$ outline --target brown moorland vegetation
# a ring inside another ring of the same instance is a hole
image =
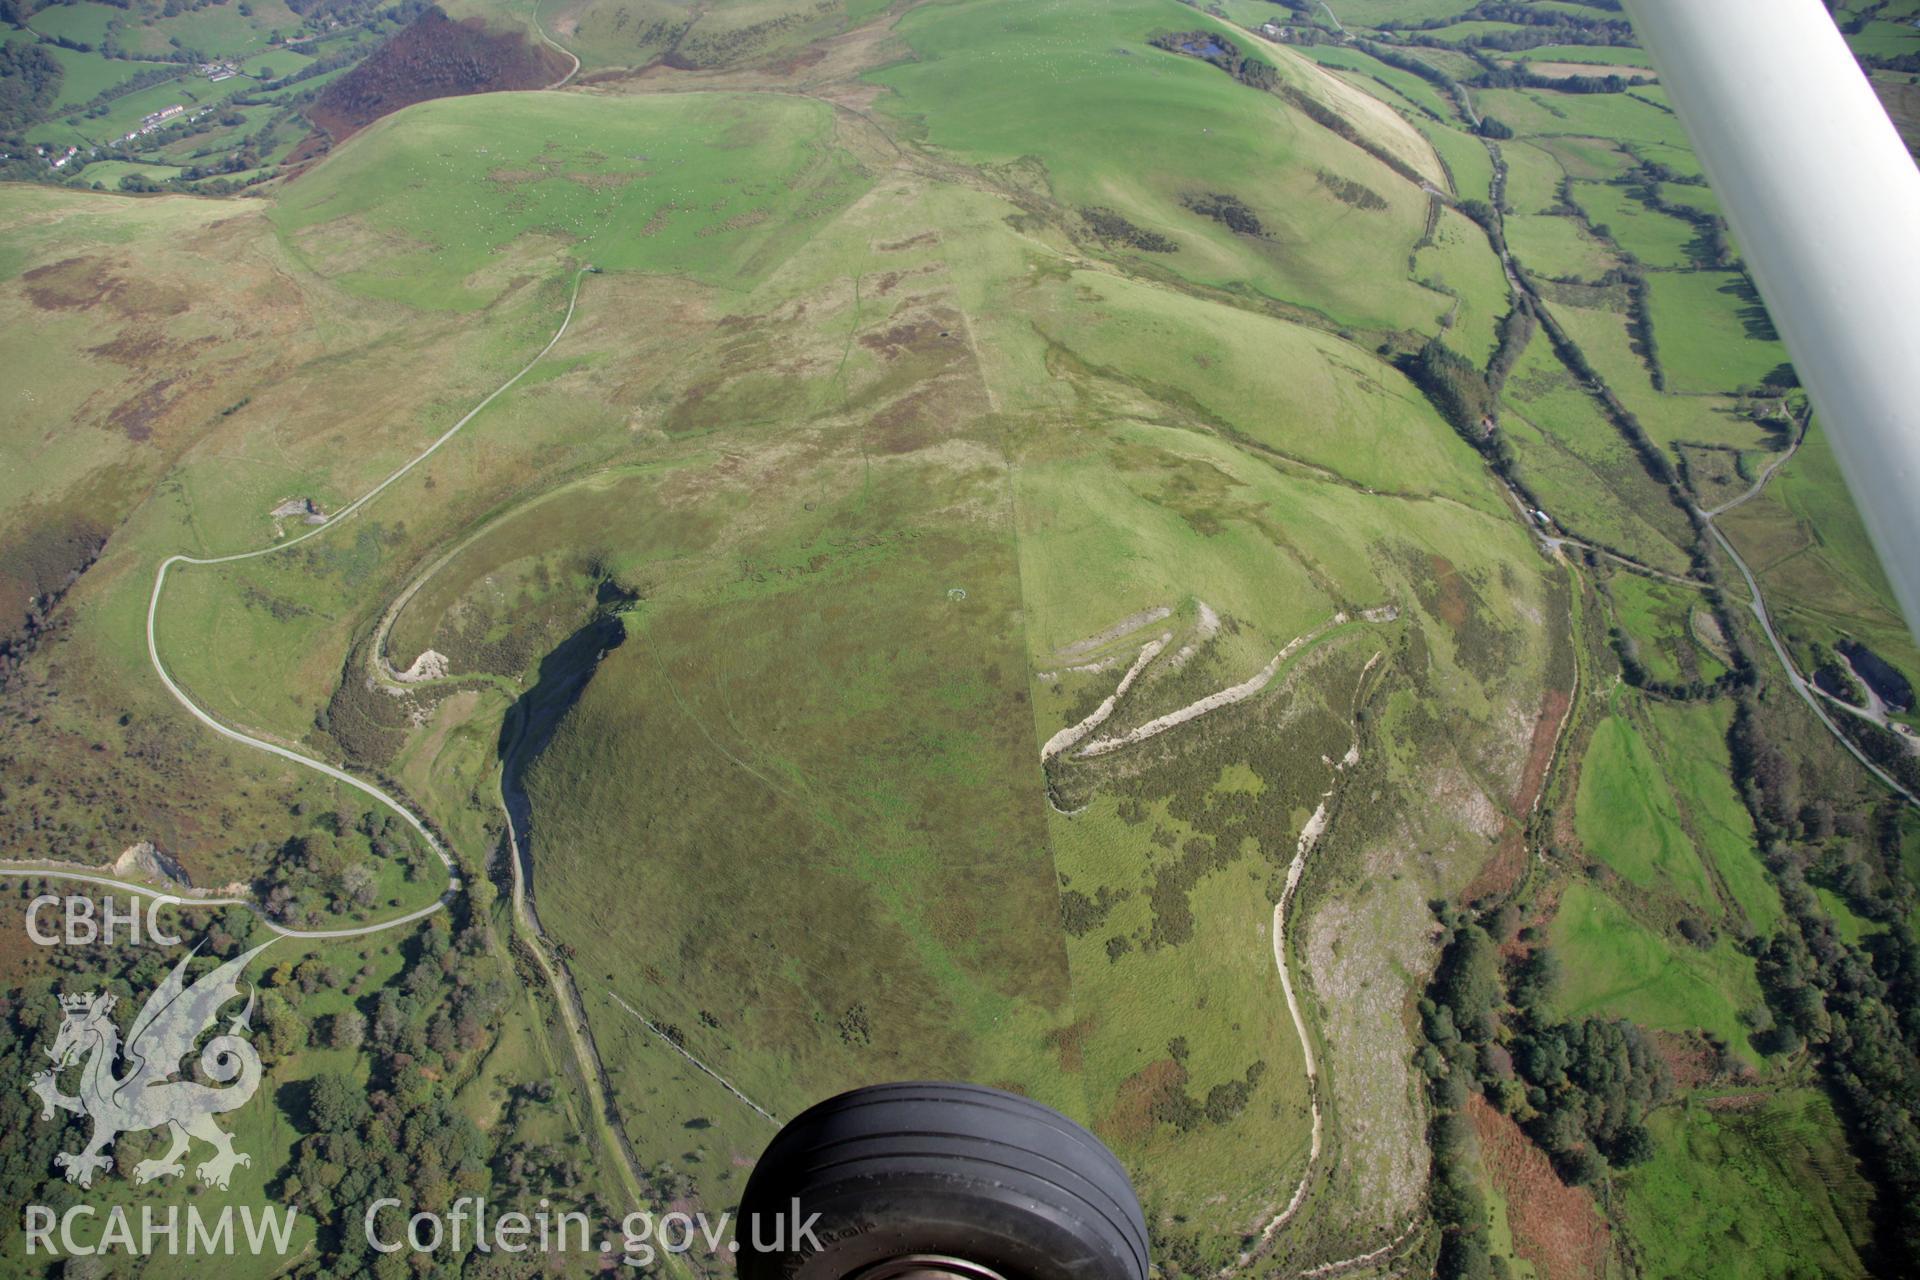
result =
[[[477,18],[456,22],[433,6],[358,66],[328,87],[308,113],[312,123],[338,141],[377,119],[415,103],[449,96],[547,87],[566,73],[570,61],[556,50],[530,42],[518,33],[489,31]]]

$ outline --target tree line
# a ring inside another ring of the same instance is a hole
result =
[[[1807,787],[1821,785],[1782,745],[1798,746],[1777,721],[1783,712],[1743,693],[1728,738],[1735,780],[1753,818],[1761,854],[1776,882],[1786,914],[1774,934],[1757,948],[1757,973],[1775,1022],[1759,1046],[1771,1052],[1807,1051],[1819,1068],[1870,1176],[1891,1206],[1920,1205],[1920,950],[1909,922],[1915,891],[1901,870],[1900,802],[1890,797],[1867,816],[1825,787],[1810,797]],[[1920,1216],[1895,1211],[1875,1217],[1879,1269],[1908,1275],[1920,1264]],[[1839,885],[1853,907],[1882,926],[1864,945],[1849,944],[1839,934],[1809,883],[1809,872]],[[1848,839],[1836,859],[1833,838],[1837,830]],[[1870,847],[1854,843],[1854,832],[1873,840]]]
[[[0,134],[16,135],[41,120],[56,101],[63,78],[63,68],[54,55],[38,43],[17,41],[0,44]]]
[[[1610,1168],[1640,1164],[1653,1154],[1656,1144],[1644,1117],[1672,1091],[1671,1074],[1641,1029],[1625,1019],[1559,1019],[1550,1008],[1559,973],[1557,959],[1542,940],[1522,934],[1531,945],[1515,960],[1502,962],[1501,946],[1513,933],[1514,912],[1505,906],[1479,916],[1438,902],[1434,908],[1443,933],[1441,958],[1426,995],[1418,1002],[1424,1041],[1416,1057],[1434,1110],[1429,1135],[1434,1157],[1428,1205],[1443,1233],[1436,1273],[1442,1280],[1480,1280],[1493,1274],[1485,1200],[1473,1171],[1473,1135],[1466,1109],[1475,1092],[1520,1124],[1550,1157],[1563,1180],[1573,1185],[1595,1182]]]
[[[1650,82],[1651,76],[1627,78],[1614,73],[1604,76],[1575,75],[1562,77],[1552,77],[1539,74],[1526,67],[1508,66],[1483,71],[1468,82],[1475,87],[1494,89],[1524,88],[1529,89],[1543,89],[1575,94],[1616,94],[1625,92],[1630,86]]]

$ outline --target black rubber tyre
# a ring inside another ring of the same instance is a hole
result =
[[[786,1125],[764,1151],[747,1184],[737,1232],[741,1280],[840,1280],[871,1272],[875,1280],[912,1269],[896,1260],[918,1257],[958,1260],[1008,1280],[1147,1280],[1147,1233],[1138,1200],[1123,1167],[1091,1133],[1048,1107],[1004,1091],[969,1084],[900,1082],[857,1089],[816,1105]],[[811,1237],[795,1239],[797,1226],[816,1214]],[[928,1263],[924,1268],[968,1275],[967,1269]]]

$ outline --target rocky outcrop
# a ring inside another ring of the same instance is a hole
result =
[[[180,864],[149,841],[140,841],[126,848],[111,865],[112,874],[122,878],[183,888],[192,888],[191,878]]]

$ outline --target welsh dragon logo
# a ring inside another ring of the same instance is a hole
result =
[[[245,1038],[254,1001],[249,991],[245,1008],[199,1051],[200,1071],[223,1088],[174,1077],[202,1034],[212,1028],[222,1007],[239,996],[240,974],[268,943],[231,959],[189,986],[185,974],[193,953],[182,959],[142,1008],[122,1045],[111,1012],[117,997],[97,992],[60,996],[65,1018],[50,1052],[54,1067],[35,1076],[31,1088],[43,1101],[42,1120],[54,1117],[55,1107],[91,1118],[94,1129],[83,1151],[57,1153],[53,1160],[69,1181],[88,1187],[96,1171],[110,1169],[115,1161],[103,1151],[119,1134],[167,1126],[172,1145],[162,1157],[138,1161],[132,1172],[137,1183],[182,1175],[191,1137],[215,1147],[214,1155],[195,1169],[201,1181],[226,1190],[233,1169],[251,1162],[213,1118],[245,1105],[259,1087],[262,1073],[258,1054]],[[60,1094],[56,1076],[76,1064],[82,1064],[78,1096]]]

